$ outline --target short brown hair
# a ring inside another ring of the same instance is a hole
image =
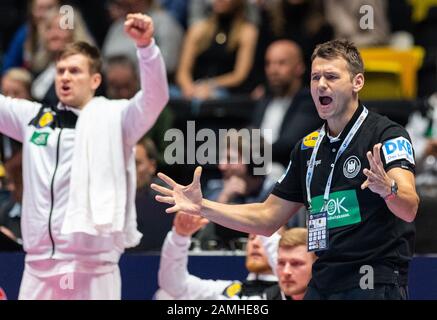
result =
[[[146,152],[149,159],[150,160],[154,161],[158,161],[159,155],[155,144],[151,138],[145,136],[137,142],[137,145],[139,145],[143,146]]]
[[[282,233],[281,238],[279,242],[279,247],[293,247],[301,245],[305,245],[306,247],[307,241],[307,237],[308,233],[306,228],[292,228],[287,230]]]
[[[317,45],[313,53],[311,59],[311,63],[317,57],[329,60],[334,59],[339,57],[343,58],[347,62],[350,74],[353,77],[360,73],[364,74],[364,64],[360,54],[356,46],[351,42],[347,40],[333,40]]]
[[[98,48],[86,42],[81,41],[77,41],[67,45],[65,49],[57,56],[57,61],[61,60],[73,55],[80,54],[84,55],[89,59],[90,73],[92,74],[97,73],[101,73],[102,67],[102,61],[100,52]]]

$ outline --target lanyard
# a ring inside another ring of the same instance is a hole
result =
[[[351,141],[362,124],[366,118],[368,114],[368,110],[364,107],[362,112],[354,124],[338,151],[330,172],[325,188],[324,197],[324,203],[321,211],[323,211],[329,199],[330,190],[332,182],[333,174],[336,163],[340,157],[349,145]],[[306,183],[307,199],[309,207],[309,210],[311,210],[311,192],[310,187],[314,172],[314,167],[316,160],[317,153],[323,139],[326,134],[325,123],[321,129],[310,159],[306,175]]]

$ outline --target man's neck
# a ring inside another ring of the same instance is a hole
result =
[[[303,300],[303,299],[305,295],[305,293],[300,293],[302,294],[291,295],[291,298],[294,300]]]
[[[327,120],[329,135],[335,137],[339,135],[347,125],[352,118],[354,114],[357,109],[359,104],[358,99],[356,100],[352,100],[348,107],[345,109],[343,113],[338,115],[331,119]]]

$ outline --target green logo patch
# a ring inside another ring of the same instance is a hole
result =
[[[361,216],[358,201],[355,190],[345,190],[331,193],[326,208],[328,215],[328,229],[350,225],[361,222]],[[312,198],[312,210],[311,215],[316,213],[321,212],[324,201],[322,195]]]
[[[35,131],[32,136],[30,140],[30,141],[36,145],[41,146],[46,146],[47,144],[48,138],[50,133],[46,132],[39,132]]]

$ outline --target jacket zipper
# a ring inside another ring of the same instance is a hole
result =
[[[53,238],[52,229],[52,223],[51,225],[52,216],[54,205],[54,182],[58,166],[59,159],[60,141],[61,136],[62,132],[62,127],[58,136],[56,152],[56,156],[55,167],[51,182],[50,190],[51,194],[51,206],[49,216],[48,227],[49,231],[49,235],[52,245],[52,250],[51,257],[53,257],[55,252],[55,243]]]

